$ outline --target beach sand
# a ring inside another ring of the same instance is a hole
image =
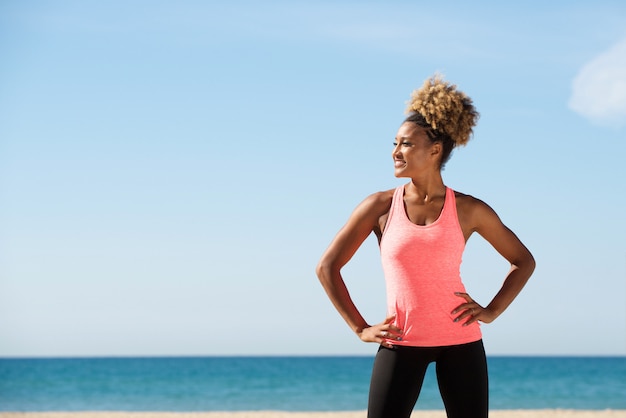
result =
[[[340,412],[295,412],[273,411],[252,411],[250,412],[200,412],[196,413],[146,412],[0,412],[0,418],[366,418],[366,411]],[[548,409],[544,410],[498,410],[490,412],[490,418],[626,418],[626,410],[608,410],[592,411]],[[420,411],[412,413],[412,418],[445,418],[445,411]]]

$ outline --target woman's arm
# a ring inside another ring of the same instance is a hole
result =
[[[488,305],[484,308],[476,303],[469,295],[462,293],[456,295],[463,298],[467,301],[454,309],[453,314],[463,312],[454,320],[459,321],[469,317],[465,324],[469,324],[478,320],[482,322],[489,323],[496,319],[511,303],[521,291],[535,269],[535,261],[531,253],[511,230],[504,225],[493,209],[483,202],[470,196],[465,197],[471,200],[464,210],[465,225],[461,225],[465,231],[471,230],[477,232],[491,244],[511,265],[510,269],[501,288]]]
[[[390,346],[386,338],[399,338],[400,330],[391,324],[393,317],[387,318],[384,322],[371,327],[360,313],[351,298],[341,274],[341,269],[352,257],[368,236],[378,228],[378,222],[380,217],[388,212],[391,202],[391,194],[387,192],[381,192],[369,196],[355,209],[348,220],[335,237],[321,258],[317,266],[316,273],[330,300],[351,329],[358,335],[361,340],[368,342],[375,342]]]

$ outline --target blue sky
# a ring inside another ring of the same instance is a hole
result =
[[[455,152],[443,173],[446,185],[487,201],[534,253],[539,266],[524,292],[496,322],[482,327],[488,354],[626,354],[626,223],[623,216],[626,205],[624,156],[626,149],[626,3],[618,1],[495,2],[206,2],[185,0],[177,2],[141,1],[3,1],[0,9],[0,356],[286,354],[372,354],[376,347],[359,342],[335,312],[314,275],[316,261],[356,205],[369,194],[404,183],[392,176],[391,145],[412,90],[437,70],[472,97],[482,116],[471,142]],[[384,319],[384,286],[375,239],[370,239],[345,269],[345,278],[358,307],[371,323]],[[506,263],[476,235],[468,243],[462,271],[469,292],[484,305],[496,293],[507,270]]]

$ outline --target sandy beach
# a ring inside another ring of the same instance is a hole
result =
[[[366,411],[338,412],[295,412],[273,411],[252,411],[250,412],[207,412],[193,413],[149,412],[24,412],[0,412],[0,418],[366,418]],[[548,409],[544,410],[502,410],[490,412],[490,418],[626,418],[626,410],[604,410],[596,411]],[[445,418],[445,411],[419,411],[413,413],[412,418]]]

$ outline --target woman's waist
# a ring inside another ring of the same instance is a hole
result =
[[[452,305],[432,307],[419,307],[406,310],[400,305],[390,306],[390,312],[395,314],[394,325],[403,330],[402,339],[398,344],[402,345],[423,346],[433,346],[459,344],[474,341],[481,338],[480,324],[475,322],[466,326],[463,320],[455,322],[455,318],[460,314],[452,314],[452,309],[464,302],[460,301]]]

